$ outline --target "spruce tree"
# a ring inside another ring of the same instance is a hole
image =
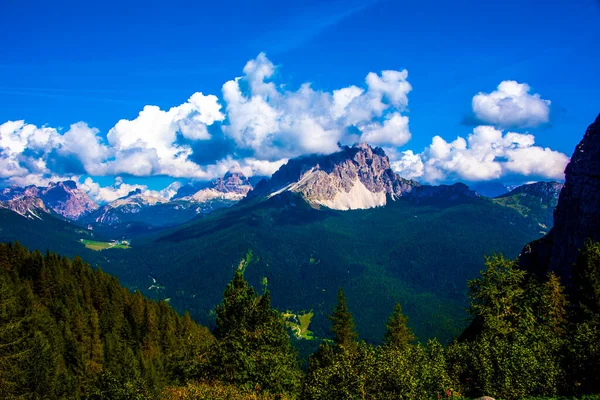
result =
[[[332,314],[329,318],[332,324],[331,329],[334,336],[334,342],[343,349],[350,350],[355,348],[358,335],[355,330],[355,324],[352,316],[348,308],[346,299],[342,288],[340,288],[337,298],[337,304],[334,309]]]
[[[224,292],[223,302],[216,307],[217,323],[214,333],[217,340],[210,353],[210,361],[205,372],[211,378],[252,389],[274,393],[295,393],[299,390],[301,374],[295,352],[291,345],[281,314],[271,307],[270,294],[268,290],[262,295],[257,294],[245,279],[242,270],[238,270]]]
[[[403,315],[401,304],[398,302],[395,306],[394,310],[386,326],[386,332],[384,337],[384,341],[388,346],[396,348],[403,348],[415,341],[415,337],[408,325],[408,317]]]

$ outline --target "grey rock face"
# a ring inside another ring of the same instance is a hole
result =
[[[241,173],[237,172],[227,172],[223,178],[219,178],[212,183],[211,188],[223,193],[227,193],[246,194],[253,188],[247,177]]]
[[[554,213],[554,226],[547,236],[526,246],[521,254],[519,262],[521,267],[539,274],[544,274],[548,271],[554,271],[568,284],[571,280],[573,264],[576,260],[580,250],[588,238],[596,241],[600,240],[600,114],[588,128],[584,137],[577,147],[565,171],[565,183],[559,195],[558,204]]]
[[[3,207],[11,209],[18,213],[29,206],[34,207],[35,204],[41,204],[45,207],[37,207],[38,210],[45,212],[51,210],[64,218],[75,220],[99,208],[99,206],[90,199],[88,195],[77,188],[76,182],[72,181],[64,181],[62,182],[52,182],[46,187],[26,186],[28,187],[8,187],[2,190],[0,194],[0,199],[4,200]],[[33,201],[34,197],[40,201]]]
[[[48,207],[58,214],[68,219],[75,220],[99,208],[97,204],[91,200],[87,194],[78,189],[76,182],[72,181],[55,182],[51,182],[49,186],[40,190],[40,197]]]
[[[32,219],[36,218],[41,219],[44,214],[50,213],[50,211],[39,197],[28,195],[23,195],[7,200],[0,201],[0,208],[5,208],[15,212],[27,218]]]
[[[372,206],[385,204],[386,195],[396,199],[408,194],[415,188],[421,186],[417,182],[404,179],[392,171],[389,160],[381,148],[373,148],[364,143],[344,148],[340,151],[329,155],[314,155],[293,159],[279,169],[270,179],[259,182],[254,190],[248,194],[250,198],[264,197],[283,191],[289,191],[298,193],[311,204],[330,204],[335,208],[334,202],[341,197],[355,198],[347,201],[355,200],[356,208],[366,208]],[[367,197],[374,195],[375,202],[369,202]],[[339,209],[348,209],[354,207],[341,205]],[[365,187],[357,190],[356,186],[361,184]],[[364,201],[361,206],[359,197]]]

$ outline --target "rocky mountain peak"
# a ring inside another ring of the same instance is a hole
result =
[[[38,196],[22,195],[23,196],[18,196],[11,199],[0,201],[0,208],[5,208],[15,212],[26,218],[33,219],[41,219],[44,214],[50,213],[50,211]]]
[[[285,191],[298,193],[311,204],[341,210],[372,208],[385,205],[388,197],[395,199],[411,192],[413,188],[419,186],[417,182],[405,180],[391,170],[389,159],[381,148],[373,148],[364,142],[350,147],[344,147],[338,152],[328,155],[312,155],[291,159],[284,165],[269,179],[261,181],[249,196],[254,197],[269,197]]]
[[[0,195],[0,199],[5,201],[3,206],[19,213],[24,209],[31,207],[43,212],[47,212],[51,210],[62,217],[73,220],[77,219],[97,209],[98,205],[91,200],[87,194],[78,189],[76,182],[70,180],[59,182],[51,182],[45,187],[30,186],[24,187],[12,186],[3,189]]]
[[[572,266],[587,239],[600,240],[600,172],[600,114],[593,123],[589,126],[583,138],[576,148],[565,171],[565,182],[558,199],[558,204],[554,213],[554,227],[544,238],[526,246],[520,257],[520,265],[524,268],[543,275],[547,270],[556,272],[565,282],[569,283],[572,273]]]
[[[253,188],[247,177],[242,173],[229,171],[223,177],[211,182],[210,186],[201,189],[195,192],[193,195],[181,198],[184,200],[201,203],[216,199],[236,202],[244,198]]]
[[[96,203],[92,201],[86,193],[78,189],[76,182],[70,180],[59,182],[51,182],[46,188],[41,188],[39,194],[44,203],[55,212],[63,217],[74,220],[95,210],[99,207]]]
[[[236,172],[228,171],[223,178],[219,178],[214,181],[212,185],[212,189],[225,193],[234,193],[246,195],[252,188],[252,186],[247,178],[244,174],[240,172]]]

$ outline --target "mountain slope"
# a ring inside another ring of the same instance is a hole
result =
[[[83,398],[126,399],[157,398],[156,394],[166,385],[186,379],[187,368],[201,358],[212,341],[212,334],[186,317],[178,316],[166,302],[156,303],[123,288],[116,279],[84,263],[80,258],[71,259],[52,253],[29,252],[18,244],[8,245],[1,242],[0,247],[0,344],[1,365],[0,376],[0,398],[9,399],[79,399]]]
[[[533,226],[538,225],[541,233],[546,234],[552,228],[554,219],[553,215],[558,202],[558,198],[563,185],[557,182],[539,182],[520,186],[507,193],[494,198],[494,201],[502,205],[513,208],[531,220]]]
[[[437,336],[447,341],[463,327],[466,302],[466,280],[475,276],[482,266],[485,255],[501,252],[514,257],[526,242],[539,237],[524,217],[514,210],[496,204],[485,198],[453,195],[455,188],[446,186],[447,198],[433,196],[421,204],[405,197],[389,203],[384,207],[352,211],[316,209],[298,193],[285,192],[261,202],[246,202],[226,210],[222,210],[145,243],[138,240],[135,248],[119,254],[105,254],[109,261],[103,269],[118,275],[124,282],[158,298],[169,298],[175,307],[189,310],[194,317],[207,325],[214,322],[211,312],[233,271],[248,251],[252,250],[259,261],[247,268],[246,276],[257,288],[266,282],[272,293],[274,305],[281,310],[316,312],[309,329],[319,337],[326,335],[328,324],[325,315],[335,303],[335,294],[340,286],[344,287],[362,337],[375,342],[381,338],[384,320],[396,301],[401,300],[417,334],[422,338]],[[158,282],[153,289],[146,290],[154,281]]]
[[[49,214],[39,214],[39,218],[28,218],[10,210],[6,209],[0,209],[0,242],[9,242],[18,241],[30,248],[46,250],[59,251],[63,254],[71,256],[78,255],[85,255],[89,254],[85,247],[80,241],[80,239],[95,239],[94,233]]]

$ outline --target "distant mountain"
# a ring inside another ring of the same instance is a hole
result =
[[[288,193],[297,193],[314,208],[324,207],[335,210],[347,210],[366,209],[385,206],[389,202],[404,198],[416,203],[452,202],[466,198],[474,198],[478,196],[473,190],[461,183],[437,186],[422,185],[415,181],[405,179],[392,171],[388,157],[381,148],[374,148],[364,143],[348,147],[330,155],[314,155],[293,159],[279,169],[271,178],[259,182],[254,190],[248,194],[248,201],[266,199]]]
[[[75,220],[95,210],[99,207],[86,193],[78,189],[76,182],[69,180],[55,183],[51,182],[48,187],[41,189],[40,196],[46,205],[59,215],[71,220]]]
[[[219,178],[211,183],[209,187],[203,188],[191,195],[179,198],[180,200],[201,203],[217,199],[224,200],[228,200],[236,202],[244,198],[253,189],[247,177],[240,173],[227,172],[223,178]]]
[[[228,172],[225,176],[210,183],[208,187],[203,188],[191,194],[170,200],[145,194],[139,189],[131,192],[126,196],[104,205],[81,220],[82,223],[90,224],[96,230],[121,236],[126,235],[134,235],[151,232],[159,228],[180,225],[189,221],[200,215],[206,214],[220,208],[231,206],[243,198],[252,188],[245,176],[239,173]],[[183,192],[181,187],[179,193]]]
[[[51,211],[67,219],[74,220],[86,215],[95,210],[98,209],[98,205],[91,200],[88,195],[79,189],[75,181],[64,181],[62,182],[52,182],[46,187],[27,186],[23,188],[14,186],[8,187],[2,190],[0,194],[0,207],[7,208],[12,210],[22,215],[39,216],[39,212],[46,213]]]
[[[28,219],[42,219],[43,215],[49,214],[51,212],[40,198],[34,195],[25,194],[20,196],[16,196],[9,199],[0,201],[0,208],[4,208],[14,212]]]
[[[530,218],[533,224],[537,224],[540,228],[542,233],[547,233],[553,225],[554,213],[563,184],[556,182],[539,182],[520,186],[503,195],[497,197],[493,200],[499,204],[515,209],[525,217]]]
[[[264,180],[257,184],[256,189],[249,194],[249,198],[268,198],[284,192],[290,192],[297,193],[310,204],[314,206],[324,206],[331,209],[340,210],[366,209],[376,207],[384,206],[388,200],[395,200],[407,194],[420,185],[416,182],[404,179],[392,171],[388,158],[381,148],[373,148],[366,144],[359,144],[352,147],[344,147],[341,151],[328,155],[315,155],[293,159],[283,166],[269,179]]]

